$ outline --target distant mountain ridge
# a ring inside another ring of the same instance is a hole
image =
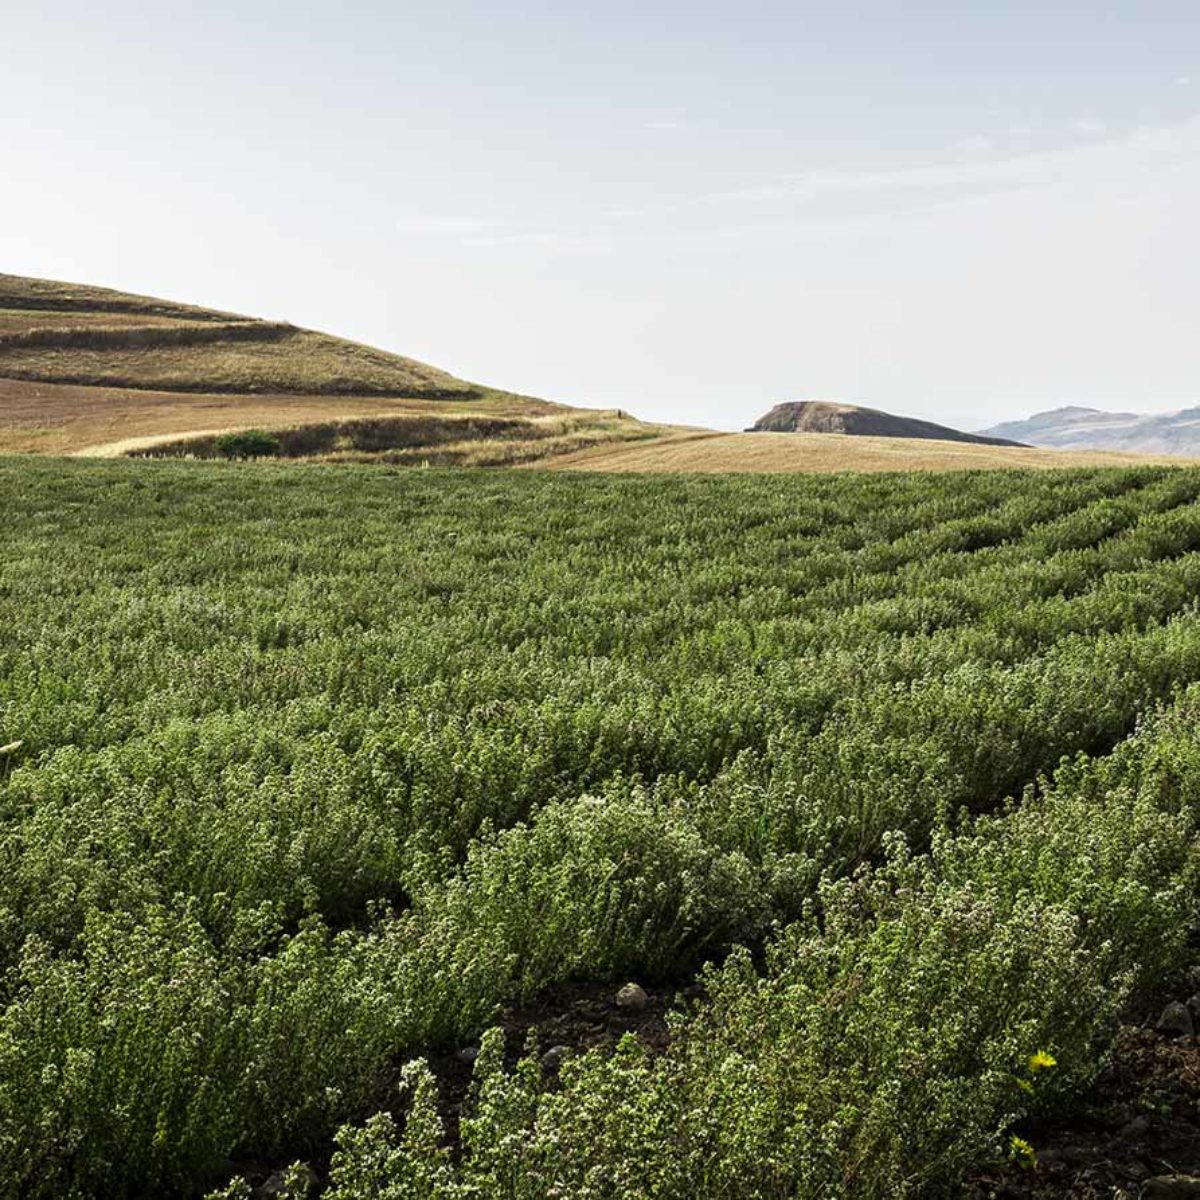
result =
[[[987,436],[1013,438],[1034,446],[1055,449],[1090,449],[1194,457],[1200,457],[1200,406],[1165,413],[1147,414],[1112,412],[1081,406],[1065,406],[1035,414],[1027,419],[1000,423],[981,432]]]
[[[925,420],[900,416],[872,408],[825,401],[793,401],[778,404],[757,420],[748,432],[829,433],[856,436],[905,438],[1007,446],[1022,445],[1020,441],[992,434],[972,434]]]

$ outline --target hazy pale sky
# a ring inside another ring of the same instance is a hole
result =
[[[782,399],[838,398],[973,427],[1067,402],[1146,410],[1200,403],[1200,4],[1195,0],[943,0],[544,3],[207,0],[205,4],[12,0],[0,10],[0,270],[114,286],[313,326],[421,358],[468,378],[559,400],[625,408],[647,417],[739,428]]]

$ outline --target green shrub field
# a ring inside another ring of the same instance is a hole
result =
[[[1068,1111],[1103,1066],[1118,1021],[1154,1002],[1195,956],[1200,925],[1200,471],[1155,469],[895,475],[636,477],[220,462],[4,460],[0,474],[0,1197],[249,1196],[233,1163],[329,1161],[328,1198],[802,1197],[955,1195],[972,1172],[1008,1154],[1014,1127],[1031,1115]],[[702,1000],[676,1015],[665,1051],[633,1039],[573,1056],[548,1080],[534,1048],[514,1067],[491,1026],[502,1008],[572,981],[702,984]],[[483,1038],[460,1128],[449,1138],[428,1057]]]

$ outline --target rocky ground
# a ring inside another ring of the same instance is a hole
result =
[[[643,986],[632,982],[618,988],[610,984],[577,984],[554,989],[530,1004],[507,1009],[496,1023],[504,1030],[507,1066],[514,1066],[525,1051],[531,1034],[535,1033],[545,1075],[552,1078],[567,1055],[588,1050],[597,1045],[613,1045],[626,1033],[634,1033],[653,1049],[664,1050],[670,1038],[666,1018],[669,1011],[700,996],[699,987]],[[440,1109],[450,1143],[457,1144],[459,1117],[468,1092],[478,1044],[468,1044],[456,1049],[426,1056],[440,1088]],[[266,1161],[228,1162],[222,1177],[240,1174],[252,1184],[256,1198],[289,1196],[282,1170]],[[331,1147],[310,1158],[306,1168],[311,1194],[319,1194],[327,1182]],[[395,1096],[399,1074],[383,1092]]]
[[[699,988],[644,987],[632,982],[617,990],[610,985],[589,984],[560,987],[539,998],[535,1003],[507,1010],[498,1022],[505,1034],[506,1058],[511,1066],[523,1055],[529,1036],[535,1033],[545,1074],[553,1077],[566,1055],[615,1042],[626,1033],[634,1033],[653,1049],[665,1050],[669,1039],[666,1017],[669,1010],[699,995]],[[441,1087],[442,1113],[452,1140],[457,1138],[458,1117],[468,1089],[477,1046],[469,1045],[451,1053],[429,1058],[430,1065]]]
[[[1190,983],[1194,993],[1189,1001],[1173,1000],[1152,1025],[1121,1029],[1112,1060],[1073,1119],[1029,1123],[1017,1132],[1035,1149],[1034,1165],[1012,1164],[976,1179],[969,1194],[975,1200],[1114,1200],[1123,1196],[1160,1200],[1200,1196],[1200,1038],[1200,969],[1193,971]]]

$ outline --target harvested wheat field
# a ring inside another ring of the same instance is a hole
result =
[[[887,471],[1013,468],[1048,468],[1145,464],[1182,465],[1190,460],[1111,452],[1064,452],[1030,447],[979,445],[935,440],[831,434],[749,432],[723,433],[696,430],[677,432],[642,442],[601,446],[540,464],[552,469],[631,473],[816,473],[836,471]]]
[[[646,424],[620,412],[575,408],[497,391],[468,400],[286,394],[256,395],[174,392],[0,379],[0,453],[109,458],[148,453],[181,456],[205,451],[205,444],[222,433],[257,428],[278,431],[384,422],[405,426],[435,420],[507,420],[527,424],[527,437],[470,437],[438,444],[435,462],[615,473],[819,473],[837,471],[944,470],[1151,464],[1182,465],[1189,460],[1112,452],[1068,451],[982,445],[920,439],[801,433],[733,433]],[[336,456],[364,461],[371,453],[350,447]],[[409,445],[403,461],[428,460]]]

